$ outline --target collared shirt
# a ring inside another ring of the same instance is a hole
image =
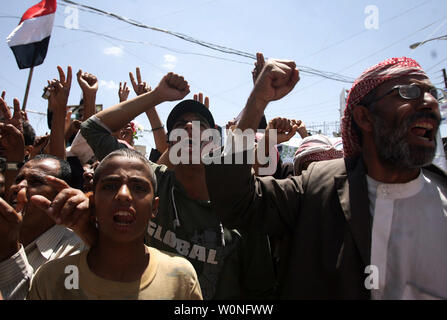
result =
[[[402,184],[389,184],[381,183],[367,176],[368,190],[370,202],[370,212],[373,217],[373,222],[371,256],[371,265],[377,267],[379,288],[372,290],[372,299],[447,299],[447,185],[440,177],[422,168],[420,175],[415,180]]]
[[[22,300],[26,298],[30,285],[33,276],[39,267],[48,261],[78,253],[83,250],[85,246],[82,240],[71,230],[59,225],[55,225],[37,238],[25,248],[21,245],[20,250],[8,259],[0,262],[0,289],[5,300]]]

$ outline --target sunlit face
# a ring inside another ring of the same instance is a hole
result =
[[[58,178],[60,171],[60,165],[58,160],[52,159],[44,159],[42,160],[30,160],[21,168],[10,191],[9,198],[9,202],[13,207],[24,215],[24,225],[31,225],[35,223],[44,223],[42,219],[46,221],[46,222],[51,221],[45,212],[35,206],[29,199],[34,195],[41,195],[52,201],[58,192],[57,190],[46,182],[45,177],[47,174]]]
[[[201,153],[203,149],[210,141],[201,141],[202,133],[206,130],[210,128],[209,124],[203,117],[198,114],[192,113],[185,113],[177,119],[173,126],[173,130],[178,129],[185,130],[189,141],[183,141],[188,143],[185,150],[188,150],[190,158],[192,156],[193,148],[197,149]],[[199,122],[197,127],[199,130],[199,134],[193,135],[193,122]],[[181,139],[180,136],[174,144],[178,143]]]
[[[98,222],[100,236],[106,237],[109,241],[120,242],[143,241],[144,236],[149,220],[155,217],[158,205],[158,197],[154,197],[154,192],[153,187],[149,178],[151,174],[149,167],[139,159],[122,156],[114,156],[108,160],[97,182],[94,193],[95,214]]]
[[[399,95],[398,90],[394,90],[374,104],[373,111],[375,120],[374,129],[374,138],[377,151],[380,160],[390,165],[411,168],[418,168],[429,164],[433,159],[436,149],[436,135],[439,128],[441,117],[437,100],[429,92],[424,92],[419,99],[408,100],[404,99]],[[397,85],[418,84],[426,91],[433,86],[428,78],[421,76],[406,76],[387,82],[378,88],[376,96],[381,96]]]

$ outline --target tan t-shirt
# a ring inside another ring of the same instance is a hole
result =
[[[58,299],[62,300],[87,299],[118,299],[123,300],[127,299],[138,300],[202,300],[202,295],[196,272],[190,262],[179,256],[149,247],[149,264],[139,280],[132,282],[119,282],[109,280],[99,277],[91,271],[87,263],[88,249],[79,254],[48,262],[39,268],[33,279],[28,299],[33,300],[49,300]]]

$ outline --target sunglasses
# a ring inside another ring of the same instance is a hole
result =
[[[415,84],[411,84],[409,85],[397,85],[392,88],[386,93],[370,102],[371,104],[380,100],[395,90],[397,90],[401,98],[408,100],[412,100],[421,98],[426,91],[431,95],[438,101],[445,98],[447,94],[443,90],[433,87],[423,88],[419,85]]]

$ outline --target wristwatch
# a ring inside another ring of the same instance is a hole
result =
[[[18,170],[22,167],[24,163],[22,162],[8,162],[5,157],[0,157],[0,172],[3,172],[7,170]]]
[[[9,170],[18,170],[22,167],[23,163],[24,162],[6,162],[6,168],[4,169]]]

